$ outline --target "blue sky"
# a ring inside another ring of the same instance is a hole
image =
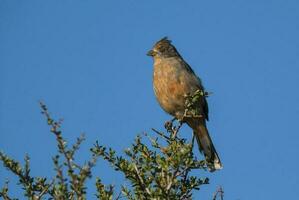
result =
[[[40,113],[38,101],[43,99],[55,117],[64,119],[63,129],[65,137],[72,143],[80,133],[85,132],[87,139],[79,154],[81,160],[88,160],[88,148],[97,140],[114,148],[119,152],[129,146],[138,133],[149,132],[152,127],[162,129],[164,121],[171,118],[157,105],[152,88],[152,59],[145,55],[156,40],[168,35],[182,55],[202,79],[207,90],[215,93],[208,99],[210,108],[210,121],[208,125],[214,142],[224,165],[224,169],[214,174],[200,172],[199,176],[209,176],[211,185],[205,186],[195,195],[195,199],[210,199],[217,186],[222,185],[225,191],[225,199],[296,199],[299,186],[299,138],[297,125],[299,117],[299,96],[298,91],[299,77],[299,2],[294,0],[208,1],[91,1],[7,1],[1,0],[0,8],[0,149],[20,161],[26,153],[30,154],[33,174],[48,176],[54,175],[51,158],[56,152],[55,141]],[[124,178],[109,168],[104,162],[100,161],[94,173],[103,178],[104,183],[122,184]],[[11,180],[11,193],[20,197],[20,190],[14,187],[15,180],[12,175],[0,167],[0,185],[8,178]],[[192,131],[185,126],[181,133],[185,137],[190,137]],[[92,197],[94,180],[87,182]]]

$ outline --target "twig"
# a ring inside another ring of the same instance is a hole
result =
[[[8,193],[8,185],[9,181],[7,180],[5,183],[4,187],[2,189],[1,187],[0,193],[0,197],[1,197],[5,200],[11,200],[13,199],[9,197],[7,193]]]
[[[177,134],[181,127],[182,127],[183,123],[182,121],[179,121],[179,125],[176,129],[175,127],[172,135],[172,138],[176,138]]]
[[[48,192],[50,187],[54,184],[54,179],[49,185],[45,187],[43,191],[36,197],[38,199],[36,200],[40,200],[45,193]]]
[[[167,140],[171,140],[171,138],[167,136],[153,128],[152,129],[153,131],[159,135]]]
[[[115,200],[118,200],[122,198],[121,193],[122,195],[122,191],[121,190]]]
[[[222,187],[220,185],[217,190],[214,194],[213,196],[213,200],[216,200],[219,194],[220,197],[220,200],[223,200],[224,198],[224,192]]]
[[[141,184],[143,188],[144,190],[145,188],[145,190],[150,197],[152,195],[150,191],[146,186],[144,182],[142,176],[141,178],[140,172],[137,167],[135,163],[134,164],[134,168],[135,170],[140,183],[141,183]]]
[[[78,198],[80,197],[80,190],[79,192],[77,186],[77,182],[78,182],[76,177],[73,173],[72,160],[73,160],[72,155],[70,155],[69,151],[66,151],[65,146],[65,142],[61,135],[61,131],[59,129],[61,125],[61,120],[57,122],[54,121],[51,117],[46,106],[43,102],[40,102],[40,105],[42,109],[42,114],[44,114],[46,116],[48,123],[51,127],[51,131],[56,137],[56,139],[58,143],[58,147],[61,152],[64,156],[66,160],[66,166],[67,164],[69,174],[71,178],[71,181],[74,187],[73,188]]]

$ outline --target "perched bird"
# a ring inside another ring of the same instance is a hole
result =
[[[222,168],[222,164],[214,146],[206,126],[206,120],[208,120],[208,106],[205,95],[201,95],[196,106],[198,106],[200,117],[185,117],[186,105],[186,95],[194,94],[197,90],[204,92],[204,88],[201,81],[191,68],[178,52],[168,39],[165,37],[157,42],[147,54],[149,56],[153,57],[154,62],[153,85],[156,97],[160,105],[165,111],[179,120],[188,124],[192,128],[198,144],[200,152],[203,152],[209,168],[211,172]]]

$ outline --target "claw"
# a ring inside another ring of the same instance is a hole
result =
[[[164,126],[167,131],[168,132],[172,132],[173,122],[174,121],[166,121],[164,125]]]

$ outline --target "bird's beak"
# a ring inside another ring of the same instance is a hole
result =
[[[146,55],[149,56],[154,56],[155,52],[153,50],[149,50],[151,51],[148,51]]]

